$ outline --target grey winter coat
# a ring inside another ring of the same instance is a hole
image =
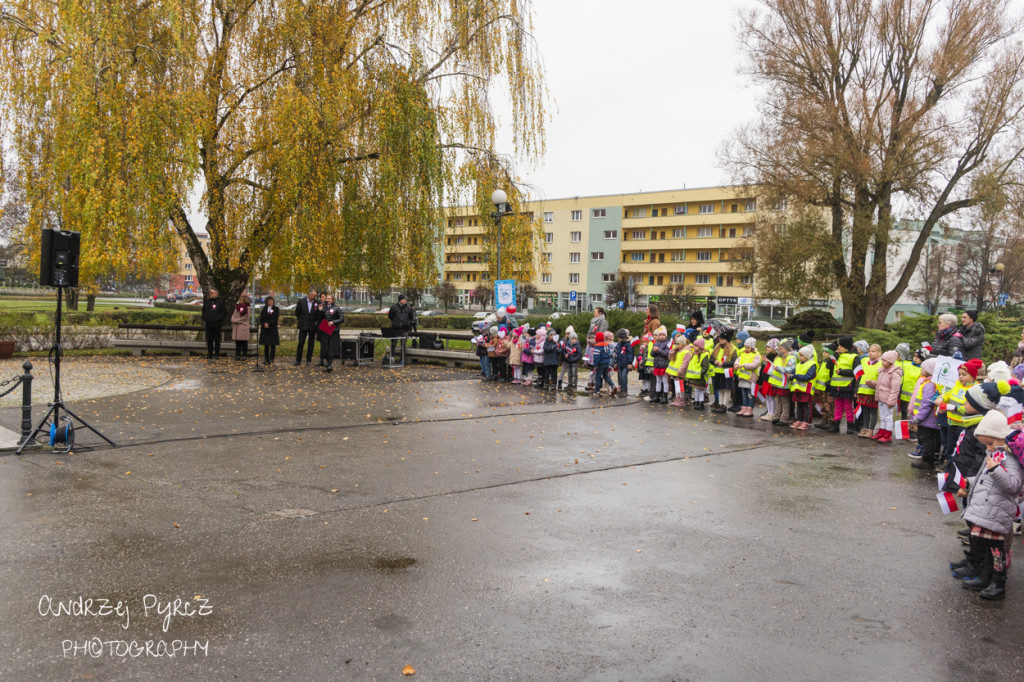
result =
[[[1002,463],[991,470],[982,465],[980,472],[970,488],[966,508],[962,516],[967,522],[997,533],[1008,534],[1012,532],[1013,520],[1017,511],[1017,499],[1024,481],[1024,473],[1014,454],[1008,452]]]
[[[669,362],[669,355],[671,347],[671,342],[667,339],[663,341],[655,341],[652,351],[653,359],[653,369],[667,369]]]
[[[981,360],[986,331],[983,325],[976,321],[968,328],[961,326],[957,329],[962,338],[962,354],[965,361],[977,358]]]
[[[609,328],[608,323],[604,315],[598,315],[592,319],[588,331],[588,339],[594,338],[597,332],[607,332]]]

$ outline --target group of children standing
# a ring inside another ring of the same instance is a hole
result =
[[[817,426],[829,432],[852,434],[888,446],[899,423],[902,438],[917,442],[910,466],[928,471],[944,466],[943,491],[964,500],[966,528],[959,534],[968,546],[963,560],[949,565],[955,577],[987,599],[1003,599],[1014,526],[1024,495],[1024,443],[1020,420],[1024,399],[1024,362],[1012,369],[1002,361],[985,368],[978,358],[959,365],[957,382],[949,389],[934,382],[937,361],[925,346],[915,351],[905,342],[890,350],[845,336],[816,350],[812,332],[793,339],[769,339],[762,353],[748,333],[699,329],[696,316],[689,327],[679,326],[671,333],[661,325],[634,339],[627,330],[594,333],[582,349],[577,333],[569,326],[563,339],[549,327],[494,328],[474,338],[485,378],[541,388],[577,390],[578,366],[581,362],[591,371],[586,388],[599,396],[606,385],[610,394],[629,394],[629,372],[637,371],[642,395],[648,402],[753,418],[758,401],[767,408],[760,419],[801,431],[813,426],[816,413],[822,415]]]

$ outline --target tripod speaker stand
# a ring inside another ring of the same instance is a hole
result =
[[[49,409],[33,430],[16,451],[20,455],[24,449],[30,443],[49,425],[50,445],[64,444],[64,451],[70,451],[74,443],[74,432],[81,427],[87,428],[115,448],[115,443],[70,410],[63,404],[60,377],[60,372],[62,355],[61,340],[62,297],[64,286],[58,285],[55,344],[51,350],[54,364],[54,401],[49,404]],[[81,426],[73,426],[75,419]]]

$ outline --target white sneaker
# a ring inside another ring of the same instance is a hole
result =
[[[762,421],[772,421],[774,420],[774,416],[771,412],[767,412],[759,418]]]

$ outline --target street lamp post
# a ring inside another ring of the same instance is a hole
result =
[[[1002,299],[1005,265],[1000,262],[996,262],[993,268],[997,275],[998,281],[998,294],[996,298],[996,307],[999,307]]]
[[[500,189],[495,189],[491,197],[492,202],[495,206],[496,211],[490,215],[496,220],[497,226],[496,277],[496,281],[501,279],[501,226],[502,216],[512,215],[507,199],[506,193]]]

